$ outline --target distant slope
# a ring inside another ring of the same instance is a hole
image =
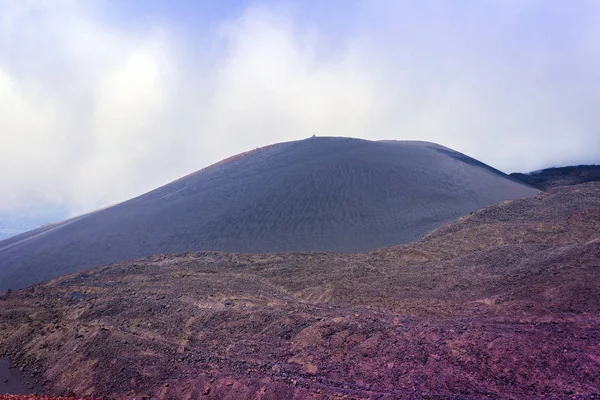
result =
[[[234,252],[270,252],[315,251],[359,252],[412,241],[442,224],[475,210],[504,200],[534,195],[538,190],[516,182],[497,170],[445,147],[425,142],[379,142],[342,138],[314,138],[295,142],[283,143],[242,154],[192,174],[130,201],[0,242],[0,290],[22,287],[71,272],[99,265],[162,253],[210,250]]]
[[[574,185],[589,182],[600,181],[600,165],[580,165],[578,166],[570,166],[566,167],[550,168],[528,173],[512,173],[510,176],[541,190],[547,190],[552,187],[568,185]]]
[[[598,399],[600,387],[600,182],[557,188],[530,198],[504,202],[475,212],[442,227],[418,241],[364,254],[315,253],[261,254],[234,254],[210,252],[166,255],[101,267],[59,278],[45,284],[11,293],[0,300],[0,353],[11,357],[19,368],[40,372],[50,394],[70,393],[104,398],[233,399]]]

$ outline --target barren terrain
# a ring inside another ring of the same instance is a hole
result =
[[[596,398],[600,395],[600,182],[558,188],[531,198],[505,202],[477,211],[435,231],[416,242],[362,254],[317,253],[241,254],[206,252],[162,255],[100,267],[62,277],[43,284],[3,295],[0,305],[0,355],[12,357],[17,366],[36,373],[49,394],[127,398],[188,399],[375,398],[531,399]]]
[[[596,182],[600,181],[600,165],[580,165],[573,166],[550,168],[528,173],[512,173],[510,176],[541,190],[547,190],[554,187],[560,186],[580,184],[590,182]]]

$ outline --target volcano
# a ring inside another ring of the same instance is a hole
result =
[[[215,251],[253,253],[295,252],[363,252],[416,240],[432,229],[478,209],[506,200],[536,195],[537,190],[463,154],[433,143],[410,141],[372,141],[344,138],[311,138],[305,140],[276,144],[234,156],[138,197],[114,206],[58,223],[46,226],[0,242],[0,291],[21,288],[62,275],[96,266],[158,254],[198,251]]]

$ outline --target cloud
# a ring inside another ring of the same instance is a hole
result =
[[[167,134],[156,130],[160,121],[166,122],[164,109],[171,106],[168,87],[173,71],[170,66],[169,45],[164,33],[156,27],[143,32],[124,32],[90,18],[82,3],[58,2],[51,7],[39,2],[30,3],[9,6],[1,25],[7,27],[1,39],[2,53],[10,55],[0,60],[0,155],[0,182],[6,194],[0,201],[0,209],[35,206],[40,203],[65,204],[76,211],[85,211],[135,194],[139,190],[149,189],[147,181],[157,185],[151,174],[141,186],[139,180],[144,180],[141,164],[159,150]]]
[[[334,26],[304,3],[286,7],[266,3],[250,5],[217,24],[188,30],[178,28],[178,20],[156,19],[133,23],[115,18],[111,12],[120,2],[38,1],[0,2],[0,163],[0,211],[51,205],[67,206],[74,214],[128,199],[233,154],[267,144],[317,135],[350,136],[371,139],[416,139],[434,141],[466,153],[507,172],[532,170],[552,165],[600,162],[597,150],[600,146],[598,105],[600,54],[594,41],[600,33],[600,8],[593,2],[580,1],[566,9],[562,1],[493,1],[452,3],[383,1],[337,3],[342,23]]]

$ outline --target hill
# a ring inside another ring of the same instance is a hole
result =
[[[543,190],[547,190],[553,187],[567,185],[574,185],[589,182],[600,181],[600,165],[581,165],[574,166],[550,168],[528,173],[512,173],[510,176],[536,188]]]
[[[17,365],[39,373],[51,395],[74,391],[78,396],[232,399],[426,398],[481,399],[595,398],[600,392],[600,182],[556,188],[535,197],[505,202],[474,212],[436,230],[416,242],[360,254],[322,253],[242,254],[207,252],[161,255],[75,273],[32,288],[14,292],[0,300],[0,353],[13,357]]]
[[[508,178],[505,174],[462,154],[432,143],[418,142],[378,142],[340,138],[314,138],[300,141],[273,145],[230,158],[139,197],[109,208],[35,230],[0,242],[0,290],[19,288],[82,269],[156,254],[205,250],[250,253],[306,251],[362,252],[415,240],[428,231],[474,210],[505,200],[535,195],[537,190]]]

